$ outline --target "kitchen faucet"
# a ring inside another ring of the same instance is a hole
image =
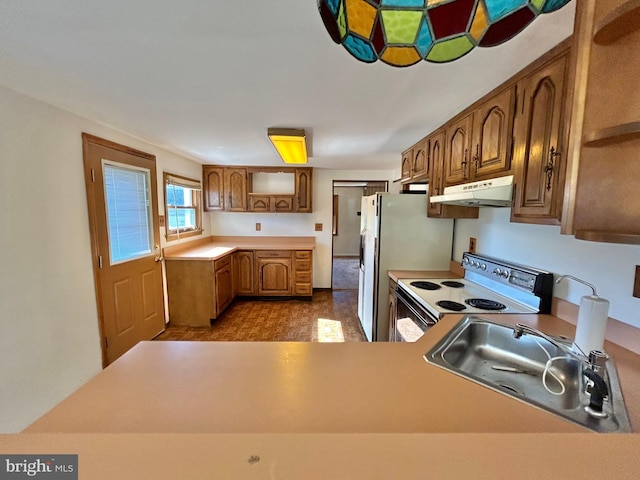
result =
[[[599,418],[607,417],[603,410],[603,406],[604,398],[609,395],[608,387],[604,379],[606,362],[609,358],[607,354],[598,350],[592,350],[587,357],[580,349],[580,353],[573,351],[564,343],[530,326],[519,323],[515,325],[513,334],[514,338],[519,339],[525,334],[535,335],[544,339],[561,350],[570,357],[578,361],[587,368],[583,370],[583,373],[593,384],[590,391],[590,399],[589,404],[585,409],[589,415]]]

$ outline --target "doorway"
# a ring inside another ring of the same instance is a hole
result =
[[[83,155],[92,247],[93,266],[103,362],[105,367],[142,340],[149,340],[164,330],[165,323],[158,211],[156,169],[155,156],[87,134],[83,133]]]
[[[332,290],[358,290],[359,284],[361,213],[361,198],[375,193],[388,191],[388,181],[374,181],[370,180],[356,181],[343,181],[333,180],[333,230],[332,253]]]

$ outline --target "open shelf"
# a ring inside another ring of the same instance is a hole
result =
[[[619,7],[615,9],[605,17],[595,26],[593,39],[594,43],[601,45],[608,45],[629,34],[640,29],[640,0],[629,0]]]
[[[598,242],[616,243],[625,244],[640,245],[640,233],[636,234],[632,233],[625,233],[601,230],[577,230],[575,234],[575,239]]]
[[[619,143],[640,138],[640,122],[637,121],[614,126],[594,131],[589,134],[585,135],[583,146],[588,147],[600,147]]]

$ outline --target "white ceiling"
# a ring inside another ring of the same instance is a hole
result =
[[[366,64],[356,61],[344,48],[332,42],[321,21],[315,0],[102,0],[0,0],[0,84],[77,114],[105,124],[204,163],[263,165],[281,165],[265,133],[268,127],[304,127],[310,139],[310,167],[344,169],[399,169],[400,152],[571,34],[575,2],[554,13],[541,16],[516,38],[498,47],[475,50],[458,61],[442,65],[423,62],[408,68],[393,68],[382,63]]]

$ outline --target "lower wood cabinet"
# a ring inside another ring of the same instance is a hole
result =
[[[295,251],[294,276],[293,295],[311,296],[313,292],[312,291],[312,251],[308,250],[308,251]]]
[[[277,251],[260,251],[256,252],[256,267],[258,280],[257,295],[291,295],[291,282],[292,264],[291,251],[285,250],[279,250]]]
[[[175,325],[208,326],[223,313],[237,295],[244,296],[312,296],[313,290],[312,250],[241,250],[212,261],[198,260],[166,259],[166,273],[170,322]]]
[[[215,292],[214,292],[216,308],[216,317],[225,310],[234,298],[233,289],[232,260],[232,255],[228,255],[218,260],[214,261],[214,273],[215,279],[214,284]]]
[[[223,312],[233,300],[233,290],[231,260],[231,254],[214,261],[196,260],[165,260],[169,310],[171,324],[178,325],[207,326]]]
[[[235,292],[239,295],[255,295],[254,272],[254,251],[238,251],[234,253],[234,274]]]

